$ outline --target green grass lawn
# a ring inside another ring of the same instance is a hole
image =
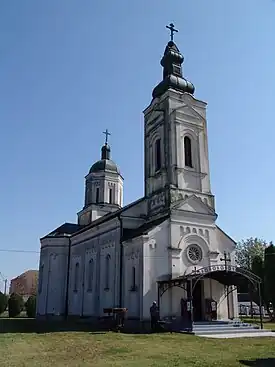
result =
[[[182,334],[161,334],[135,335],[114,333],[68,332],[44,333],[43,334],[29,333],[0,334],[0,367],[35,367],[39,366],[50,367],[105,366],[157,366],[185,366],[208,367],[217,366],[221,367],[242,366],[275,366],[275,338],[255,338],[219,340],[201,338]],[[254,359],[260,359],[256,364],[251,364]],[[246,360],[242,364],[240,360]]]

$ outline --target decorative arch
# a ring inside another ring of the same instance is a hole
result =
[[[190,140],[196,141],[197,137],[195,131],[189,128],[185,128],[183,132],[183,133],[182,137],[187,136],[190,138],[192,139]]]
[[[180,288],[186,291],[186,292],[188,291],[187,284],[188,283],[176,282],[172,282],[170,283],[164,284],[162,288],[159,291],[158,298],[162,297],[165,292],[169,289],[173,288],[174,287]],[[159,305],[159,300],[158,303]]]
[[[252,272],[244,268],[239,267],[235,265],[210,265],[212,266],[203,267],[197,270],[192,272],[186,276],[187,280],[192,277],[193,278],[192,287],[192,293],[195,288],[195,287],[199,280],[200,280],[211,274],[226,272],[228,274],[232,273],[233,274],[237,274],[245,278],[255,287],[256,287],[262,283],[261,278]]]
[[[188,231],[181,239],[177,247],[183,250],[189,245],[195,243],[196,243],[201,246],[204,251],[204,255],[208,253],[209,247],[207,243],[203,237],[199,234],[195,233],[188,232],[191,231],[192,230],[188,229]],[[186,233],[187,232],[187,228],[190,228],[188,226],[186,229]]]

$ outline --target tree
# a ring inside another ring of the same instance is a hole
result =
[[[251,269],[253,273],[259,277],[262,281],[263,283],[264,279],[264,260],[262,256],[256,255],[252,260]]]
[[[30,296],[25,304],[26,312],[28,317],[30,318],[34,318],[36,314],[36,296],[32,295],[33,296]]]
[[[261,280],[260,288],[261,292],[262,304],[266,306],[268,303],[264,296],[265,292],[264,291],[264,261],[262,257],[257,255],[253,258],[251,269],[254,274],[258,276]],[[259,306],[260,303],[259,294],[259,290],[254,288],[250,286],[252,298]]]
[[[8,303],[9,318],[10,317],[15,317],[19,315],[23,309],[24,304],[22,296],[15,293],[12,293],[9,298]]]
[[[1,292],[0,293],[0,315],[6,310],[8,302],[8,297],[4,294]]]
[[[263,282],[264,278],[263,273],[264,266],[263,262],[264,258],[264,252],[267,245],[266,241],[258,238],[254,238],[250,237],[249,239],[243,240],[237,244],[236,249],[236,263],[240,266],[253,272],[261,278],[262,280],[261,290],[263,291]],[[259,297],[258,290],[254,289],[253,285],[248,281],[244,279],[238,288],[240,293],[247,293],[250,295],[250,299],[251,317],[252,315],[252,303],[253,299],[259,305]],[[262,297],[263,303],[265,303],[264,297]]]
[[[264,260],[264,296],[267,302],[267,309],[271,316],[271,320],[275,320],[275,247],[272,243],[265,249]],[[270,307],[270,303],[271,303],[273,311],[271,314]]]
[[[251,237],[238,243],[236,247],[236,263],[240,266],[247,269],[251,270],[252,268],[252,264],[253,260],[256,256],[262,259],[264,259],[264,251],[267,245],[267,244],[264,240],[256,238]]]

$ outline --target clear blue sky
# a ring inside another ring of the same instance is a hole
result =
[[[125,181],[124,199],[126,204],[143,195],[143,109],[150,103],[152,88],[161,80],[162,72],[159,62],[169,37],[165,25],[173,21],[180,31],[176,36],[176,41],[185,58],[184,73],[196,86],[196,97],[208,101],[208,127],[212,190],[216,197],[216,208],[219,215],[218,224],[237,240],[251,236],[274,240],[274,215],[275,199],[273,192],[275,174],[273,152],[275,128],[274,115],[275,77],[275,2],[271,0],[176,0],[170,1],[148,0],[129,1],[53,0],[1,1],[0,10],[0,163],[1,169],[0,194],[1,248],[39,251],[39,238],[65,221],[76,221],[76,213],[83,207],[84,177],[92,163],[99,158],[104,137],[102,131],[107,127],[112,133],[111,139],[112,155],[122,171]],[[39,255],[0,252],[0,271],[10,279],[28,268],[37,268]]]

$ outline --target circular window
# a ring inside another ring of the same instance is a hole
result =
[[[188,246],[187,251],[187,256],[191,263],[197,263],[201,261],[202,259],[202,252],[201,248],[197,245],[195,244],[191,244],[193,245]]]

